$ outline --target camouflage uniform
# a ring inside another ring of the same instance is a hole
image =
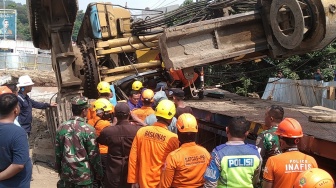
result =
[[[257,138],[256,143],[256,145],[259,149],[260,147],[260,154],[263,160],[262,161],[262,168],[260,178],[261,180],[263,176],[263,171],[267,161],[269,157],[280,154],[281,153],[280,148],[279,141],[279,137],[275,134],[274,134],[278,127],[279,126],[273,126],[273,127],[260,133]]]
[[[56,156],[56,169],[60,176],[60,180],[57,184],[57,188],[64,187],[68,188],[87,187],[92,187],[94,176],[103,177],[103,173],[101,163],[98,147],[96,140],[95,130],[93,127],[86,123],[84,117],[74,116],[59,127],[56,134],[56,144],[55,148]],[[87,98],[81,97],[76,97],[71,100],[72,106],[77,105],[77,107],[88,108],[88,103]]]

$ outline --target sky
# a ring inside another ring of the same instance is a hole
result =
[[[157,8],[159,7],[163,7],[167,5],[182,4],[184,0],[115,0],[111,1],[104,1],[106,2],[110,2],[113,4],[115,4],[125,6],[125,5],[127,1],[127,6],[130,8],[138,8],[143,9],[147,7],[148,7],[151,9]],[[86,10],[87,5],[92,2],[103,2],[100,0],[97,1],[93,0],[78,0],[79,6],[79,10]],[[26,4],[26,0],[13,0],[18,3]]]

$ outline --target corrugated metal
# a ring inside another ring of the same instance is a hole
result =
[[[25,54],[5,53],[1,53],[0,56],[0,69],[20,69],[37,70],[41,70],[50,71],[52,70],[51,61],[51,57],[50,55],[42,54]]]
[[[287,103],[299,105],[312,107],[313,106],[322,106],[322,96],[323,90],[327,90],[323,85],[327,83],[318,82],[314,80],[296,80],[286,79],[270,78],[268,83],[263,94],[262,99],[270,99],[274,101],[282,102]]]
[[[333,100],[327,99],[327,91],[327,87],[332,86],[336,87],[336,81],[331,81],[333,82],[327,82],[323,83],[323,86],[326,87],[326,89],[323,90],[322,99],[322,106],[329,108],[334,109],[336,110],[336,100]]]

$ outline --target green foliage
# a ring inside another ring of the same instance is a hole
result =
[[[289,58],[281,60],[274,60],[270,58],[264,58],[260,63],[255,63],[254,61],[237,64],[227,65],[211,65],[206,68],[206,84],[209,85],[221,84],[223,89],[242,95],[249,93],[255,92],[262,96],[263,93],[269,78],[276,76],[278,70],[282,71],[285,79],[286,78],[297,80],[300,79],[313,79],[313,75],[316,69],[320,68],[322,73],[324,76],[324,81],[333,81],[334,71],[336,68],[336,41],[323,50]]]
[[[72,40],[76,41],[78,33],[82,23],[82,21],[84,17],[85,13],[84,14],[83,10],[79,10],[77,13],[76,19],[74,25],[72,36]]]

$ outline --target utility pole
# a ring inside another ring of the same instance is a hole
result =
[[[5,0],[3,0],[3,23],[2,21],[3,29],[3,40],[5,40],[5,33],[6,33],[4,25],[5,15],[5,11],[6,7],[5,4]]]

